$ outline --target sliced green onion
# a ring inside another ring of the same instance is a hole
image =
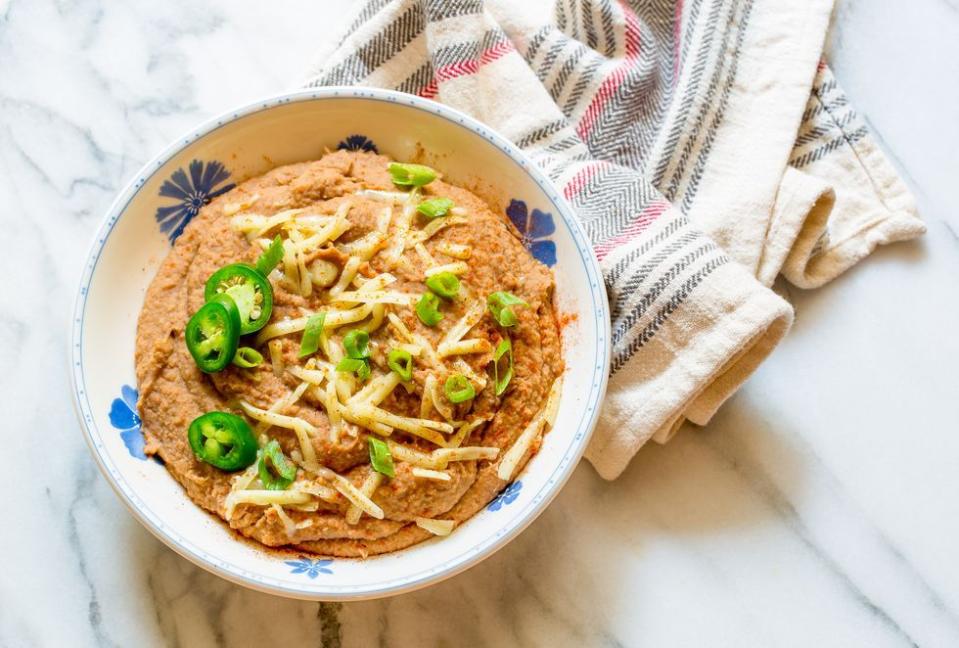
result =
[[[388,170],[392,178],[393,183],[397,185],[418,187],[426,185],[436,179],[437,175],[436,171],[429,167],[417,164],[391,162],[388,166]]]
[[[278,442],[274,438],[262,450],[258,465],[258,475],[265,488],[269,490],[284,490],[288,488],[295,478],[297,470],[296,465],[285,456]]]
[[[372,373],[367,359],[348,358],[344,358],[336,365],[335,370],[339,372],[352,373],[356,375],[362,380],[368,379]]]
[[[326,312],[321,312],[313,315],[308,319],[301,341],[299,356],[301,358],[311,355],[317,351],[321,343],[324,332],[324,327]]]
[[[237,366],[247,369],[259,366],[263,361],[263,355],[253,348],[244,346],[238,348],[232,362]]]
[[[428,199],[420,203],[417,207],[417,212],[429,219],[446,216],[451,209],[453,208],[454,204],[452,200],[448,198],[437,197]]]
[[[426,286],[435,294],[446,299],[453,299],[458,294],[460,287],[460,282],[457,276],[450,272],[441,272],[431,276],[426,279]]]
[[[468,379],[462,374],[454,373],[445,381],[444,390],[448,400],[452,403],[456,404],[464,402],[471,399],[475,396],[475,389]]]
[[[507,337],[500,341],[493,354],[495,395],[499,396],[504,393],[513,376],[513,358],[511,340]],[[501,376],[500,369],[500,361],[503,357],[505,353],[507,356],[507,365]]]
[[[514,326],[519,320],[511,306],[517,305],[528,306],[528,303],[509,292],[500,291],[492,293],[488,297],[488,307],[490,312],[494,318],[501,326],[508,327]]]
[[[359,329],[353,329],[346,334],[343,339],[343,345],[349,358],[358,359],[364,359],[370,357],[368,346],[369,336],[366,331]]]
[[[389,351],[387,362],[388,367],[398,375],[403,382],[409,382],[412,378],[412,372],[413,362],[411,353],[403,349],[395,348]]]
[[[278,234],[273,240],[269,247],[260,255],[255,264],[256,270],[265,277],[269,275],[277,266],[281,261],[284,255],[284,248],[281,238]]]
[[[431,327],[436,325],[445,317],[438,311],[439,299],[433,292],[428,292],[423,294],[415,306],[415,310],[418,317],[424,324]]]
[[[391,453],[387,444],[380,439],[369,436],[368,440],[371,465],[374,470],[389,477],[395,477],[395,469]]]

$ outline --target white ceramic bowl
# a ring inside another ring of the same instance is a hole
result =
[[[567,203],[546,177],[513,145],[474,119],[434,102],[399,93],[357,88],[327,88],[284,94],[234,110],[209,121],[172,144],[140,172],[110,208],[96,236],[83,271],[72,322],[71,361],[76,408],[89,446],[104,475],[134,514],[154,534],[184,557],[223,577],[258,590],[304,599],[339,600],[381,597],[422,587],[471,567],[507,543],[541,513],[570,475],[589,440],[605,390],[609,355],[608,304],[599,268],[588,242]],[[361,560],[321,560],[311,556],[281,555],[236,539],[224,525],[194,505],[160,463],[145,458],[135,405],[134,343],[136,323],[145,290],[170,246],[171,240],[208,197],[278,165],[318,158],[326,148],[374,148],[399,160],[411,159],[421,146],[430,161],[453,182],[468,184],[479,176],[495,189],[494,205],[506,210],[525,236],[532,253],[555,268],[559,309],[573,316],[563,335],[566,371],[557,425],[545,438],[542,449],[503,494],[448,537],[434,539],[402,551]]]

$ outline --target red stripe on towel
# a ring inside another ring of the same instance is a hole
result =
[[[585,140],[601,113],[604,106],[627,77],[628,73],[635,67],[639,59],[640,51],[640,35],[639,20],[627,3],[620,1],[625,17],[625,57],[623,61],[601,84],[576,128],[577,133]]]
[[[588,164],[575,174],[565,185],[563,189],[563,194],[566,199],[570,200],[581,191],[589,180],[606,162],[598,161]]]
[[[637,237],[663,214],[670,207],[669,203],[663,202],[654,202],[643,211],[619,234],[593,247],[598,260],[602,261],[612,250],[628,243]]]
[[[437,96],[439,83],[447,82],[459,77],[476,73],[481,67],[498,59],[515,49],[511,41],[506,40],[494,45],[481,53],[478,58],[469,59],[444,66],[436,70],[433,80],[421,89],[417,94],[422,97],[431,99]]]

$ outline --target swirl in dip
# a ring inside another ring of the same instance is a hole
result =
[[[224,519],[236,531],[269,546],[286,546],[332,556],[366,556],[403,548],[435,535],[445,535],[489,503],[535,453],[555,414],[562,363],[559,331],[554,311],[552,273],[528,253],[511,223],[471,192],[438,179],[416,188],[396,186],[388,169],[390,159],[372,153],[336,151],[316,161],[283,166],[245,182],[205,206],[177,240],[147,292],[138,323],[136,354],[139,406],[148,453],[159,456],[193,501]],[[185,345],[184,326],[205,301],[205,282],[219,269],[235,262],[254,264],[277,236],[283,243],[282,261],[268,274],[274,305],[268,325],[239,342],[260,352],[265,360],[251,369],[233,365],[216,373],[201,373]],[[186,435],[192,421],[206,412],[243,415],[262,449],[274,439],[297,470],[291,484],[270,491],[260,479],[257,463],[236,472],[223,471],[198,458]],[[429,276],[457,277],[459,284],[453,297],[431,298],[442,319],[430,326],[416,313]],[[336,368],[348,354],[343,338],[356,328],[368,333],[366,376]],[[509,307],[517,322],[505,327],[488,307],[487,298],[504,291],[526,302]],[[305,327],[313,315],[325,312],[319,349],[301,355]],[[409,381],[389,367],[389,352],[397,348],[412,361]],[[432,219],[417,208],[431,198],[450,198],[453,206]],[[494,355],[507,338],[511,343],[513,375],[500,396],[510,354]],[[375,469],[372,446],[389,455],[392,470]]]

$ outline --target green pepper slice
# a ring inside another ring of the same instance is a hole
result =
[[[370,366],[367,359],[349,358],[342,358],[335,367],[335,371],[355,374],[362,381],[367,380],[371,375]]]
[[[460,287],[460,282],[457,276],[450,272],[440,272],[427,278],[425,282],[430,291],[443,298],[449,300],[454,299],[458,294]]]
[[[426,292],[421,297],[415,306],[415,311],[421,322],[428,326],[435,326],[444,318],[443,314],[438,311],[439,299],[433,292]]]
[[[518,305],[525,306],[529,306],[529,304],[511,293],[503,291],[498,291],[489,295],[487,301],[489,311],[497,322],[504,327],[509,327],[513,326],[518,322],[518,318],[515,313],[512,307]]]
[[[449,376],[444,385],[444,390],[448,400],[454,404],[460,404],[475,397],[475,390],[473,386],[466,376],[462,374],[456,373]]]
[[[246,369],[258,367],[263,362],[263,358],[262,354],[252,347],[243,346],[238,348],[232,362],[237,366]]]
[[[370,355],[368,347],[369,339],[369,335],[366,331],[359,329],[352,329],[343,337],[343,345],[349,358],[356,359],[367,359]]]
[[[449,211],[454,207],[453,201],[448,198],[439,197],[428,199],[420,203],[417,207],[417,212],[422,215],[431,220],[440,217],[446,216]]]
[[[508,386],[513,376],[513,356],[511,340],[507,337],[500,341],[495,350],[493,356],[495,395],[499,396],[503,394]],[[505,355],[507,359],[504,369],[500,371],[501,360]]]
[[[408,186],[419,187],[431,183],[437,176],[436,170],[420,164],[391,162],[388,166],[388,170],[391,176],[393,183],[400,186]]]
[[[188,441],[196,458],[224,471],[237,471],[247,468],[257,460],[257,442],[249,425],[239,416],[225,412],[214,411],[203,414],[192,421],[188,430]]]
[[[258,331],[268,323],[273,308],[273,293],[270,281],[253,267],[246,264],[237,263],[228,265],[216,271],[207,281],[205,287],[205,300],[210,301],[216,294],[227,294],[235,301],[240,315],[241,335],[245,335]]]
[[[258,465],[258,476],[264,487],[269,490],[286,490],[295,479],[297,470],[296,465],[287,458],[277,441],[273,439],[262,449]]]
[[[317,351],[323,342],[324,328],[326,312],[322,312],[311,315],[308,320],[301,341],[298,357],[303,358],[311,355]]]
[[[188,349],[201,371],[208,373],[220,372],[231,363],[237,351],[241,328],[239,312],[234,300],[227,294],[218,294],[200,308],[189,320],[185,329],[185,339]]]
[[[281,237],[278,234],[273,240],[269,246],[258,258],[255,265],[255,269],[264,277],[268,277],[274,268],[275,269],[282,260],[285,252]]]
[[[395,477],[395,467],[389,447],[384,441],[370,436],[368,439],[370,459],[373,470],[391,478]]]
[[[395,348],[389,351],[387,361],[388,367],[398,375],[403,382],[408,382],[412,379],[413,369],[413,363],[412,354],[408,351],[404,349]]]

